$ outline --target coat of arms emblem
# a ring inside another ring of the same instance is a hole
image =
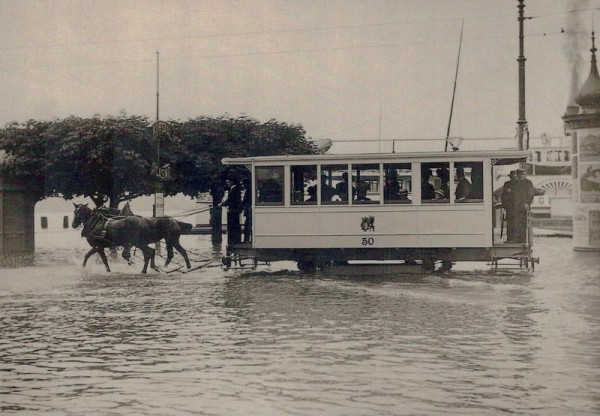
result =
[[[375,231],[374,223],[375,219],[374,216],[369,216],[367,217],[362,217],[361,228],[364,232],[371,231]]]

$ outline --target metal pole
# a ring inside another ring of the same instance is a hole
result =
[[[447,134],[445,142],[445,146],[444,151],[447,152],[448,148],[449,139],[453,110],[454,105],[458,74],[459,68],[460,59],[462,44],[464,25],[464,20],[463,18],[461,29],[459,46],[457,62],[456,67],[454,83],[453,92],[451,103],[450,113],[448,125],[447,130]]]
[[[157,69],[156,86],[156,121],[159,121],[159,53],[157,50],[156,55],[157,60],[157,64],[156,71]]]
[[[527,122],[525,116],[525,63],[526,59],[524,55],[524,21],[527,17],[524,17],[524,0],[518,0],[519,18],[518,16],[519,26],[519,56],[517,60],[518,61],[519,75],[519,118],[517,122],[518,128],[518,150],[525,150],[524,141],[524,133]]]

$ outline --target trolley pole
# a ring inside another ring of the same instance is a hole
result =
[[[517,142],[518,150],[525,150],[524,138],[524,134],[527,126],[527,122],[525,116],[525,63],[526,59],[524,55],[524,19],[531,19],[524,16],[524,0],[518,0],[519,18],[518,16],[519,28],[519,56],[517,60],[518,61],[519,79],[519,118],[517,122]]]

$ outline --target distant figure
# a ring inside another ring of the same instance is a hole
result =
[[[432,174],[429,169],[424,169],[422,172],[421,195],[421,200],[433,200],[436,198],[436,194],[434,186],[428,182]]]
[[[462,202],[469,198],[470,198],[471,188],[471,184],[465,176],[463,167],[457,167],[456,170],[457,180],[458,178],[457,186],[455,192],[455,197],[457,202]]]
[[[252,190],[249,178],[244,178],[242,182],[242,187],[244,191],[242,202],[242,208],[244,216],[243,239],[243,243],[247,244],[251,243],[252,239]]]
[[[507,228],[507,243],[511,243],[516,241],[516,225],[515,221],[514,190],[517,180],[517,171],[514,170],[510,172],[508,181],[504,183],[501,196],[502,205],[506,213]]]
[[[241,243],[241,235],[240,214],[242,210],[241,192],[239,187],[233,179],[226,179],[226,188],[228,189],[228,193],[225,199],[219,205],[219,207],[227,206],[227,227],[228,243],[229,245]]]
[[[527,217],[529,209],[536,192],[535,188],[530,180],[526,178],[526,172],[522,169],[517,169],[517,180],[513,188],[514,198],[513,202],[514,206],[514,219],[516,230],[515,238],[517,243],[527,243]]]

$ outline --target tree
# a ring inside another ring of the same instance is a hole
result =
[[[1,168],[7,174],[31,186],[38,200],[51,196],[62,196],[67,199],[77,196],[89,197],[98,207],[108,202],[111,207],[117,207],[120,202],[153,192],[155,182],[152,176],[152,163],[154,152],[150,139],[148,120],[144,117],[128,117],[122,115],[118,117],[95,117],[86,119],[74,117],[46,122],[30,121],[24,124],[12,123],[0,132],[0,148],[6,151],[6,156]]]
[[[180,146],[176,151],[175,163],[178,176],[176,182],[170,185],[187,195],[196,196],[203,192],[211,192],[214,198],[219,196],[224,176],[238,168],[222,166],[221,159],[228,157],[239,157],[290,154],[309,154],[316,153],[316,147],[306,136],[306,132],[301,125],[284,123],[273,120],[263,123],[246,116],[235,118],[228,116],[215,118],[200,117],[181,123],[173,123],[176,139]]]
[[[62,196],[68,200],[76,196],[90,197],[97,206],[107,204],[116,208],[120,202],[155,192],[158,179],[152,172],[157,160],[157,143],[153,140],[147,117],[121,115],[117,117],[80,118],[72,116],[61,120],[12,123],[0,130],[0,148],[6,152],[0,170],[27,185],[38,200],[52,196]],[[223,178],[232,168],[221,165],[221,158],[281,154],[306,154],[315,152],[315,146],[306,137],[304,127],[270,120],[264,124],[245,116],[236,118],[224,116],[219,118],[200,117],[182,122],[171,122],[175,134],[172,140],[160,140],[161,163],[171,163],[175,173],[174,178],[161,184],[162,191],[168,196],[181,192],[193,198],[204,192],[210,192],[216,201],[223,196]]]

